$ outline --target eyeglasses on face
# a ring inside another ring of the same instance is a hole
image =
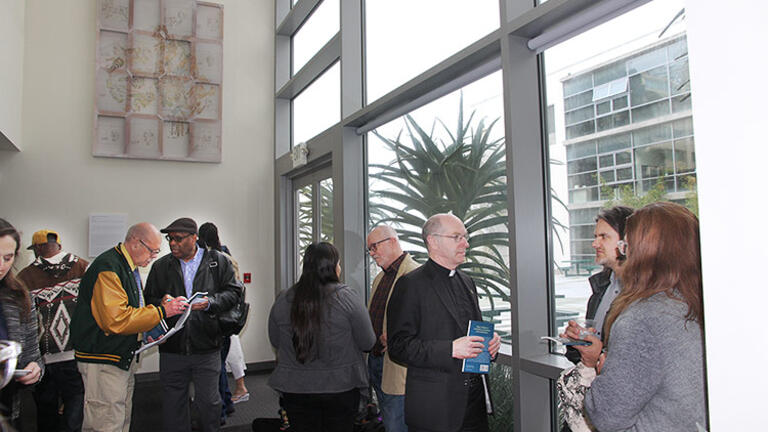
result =
[[[139,239],[140,243],[145,247],[150,254],[151,256],[155,256],[159,254],[160,253],[160,249],[153,249],[146,244],[143,240]]]
[[[431,235],[439,237],[450,238],[454,240],[454,242],[459,243],[465,240],[469,243],[469,238],[468,234],[454,234],[450,235],[433,233]]]
[[[368,253],[374,253],[377,251],[378,245],[391,239],[393,237],[388,237],[381,240],[368,245],[367,249]]]
[[[178,236],[180,235],[174,236],[167,234],[165,237],[169,243],[173,241],[177,242],[175,243],[179,243],[181,242],[185,239],[193,235],[194,234],[190,233],[189,234]]]

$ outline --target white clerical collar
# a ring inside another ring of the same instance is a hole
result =
[[[456,271],[455,269],[451,270],[450,271],[448,276],[450,277],[453,277],[455,275]]]

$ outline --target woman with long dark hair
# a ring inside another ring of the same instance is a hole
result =
[[[605,324],[606,353],[596,362],[590,361],[594,356],[584,355],[571,376],[560,380],[559,385],[580,383],[590,389],[582,389],[587,425],[602,432],[631,430],[636,431],[686,430],[697,431],[697,427],[706,428],[703,339],[703,309],[698,219],[694,214],[678,204],[661,202],[644,206],[627,219],[626,241],[618,246],[626,251],[627,258],[622,270],[623,289],[612,305]],[[586,336],[593,345],[577,349],[601,352],[603,345],[597,337]]]
[[[20,401],[16,394],[21,385],[30,385],[39,381],[42,375],[43,364],[40,353],[37,336],[37,320],[28,291],[16,278],[12,268],[20,248],[20,236],[18,231],[4,219],[0,219],[0,340],[10,340],[20,343],[22,350],[17,363],[25,372],[0,391],[0,413],[14,424],[18,418]]]
[[[373,348],[376,339],[363,299],[351,288],[339,282],[340,269],[338,252],[332,244],[323,242],[309,245],[304,255],[302,273],[298,282],[278,296],[269,316],[269,339],[277,351],[277,366],[269,381],[270,386],[282,393],[292,430],[299,432],[343,432],[352,431],[361,391],[368,387],[367,370],[362,353]]]

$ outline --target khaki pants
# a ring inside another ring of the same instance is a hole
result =
[[[101,432],[129,432],[131,419],[132,405],[132,399],[134,388],[134,375],[137,363],[132,361],[130,369],[126,371],[112,365],[78,362],[78,370],[82,376],[85,389],[84,414],[82,432],[96,431]]]

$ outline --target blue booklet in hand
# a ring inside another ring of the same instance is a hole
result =
[[[468,328],[467,336],[479,336],[484,338],[483,342],[484,346],[483,350],[477,357],[473,358],[463,359],[462,372],[472,373],[489,374],[491,358],[488,348],[490,342],[494,335],[494,324],[489,322],[470,320]]]

